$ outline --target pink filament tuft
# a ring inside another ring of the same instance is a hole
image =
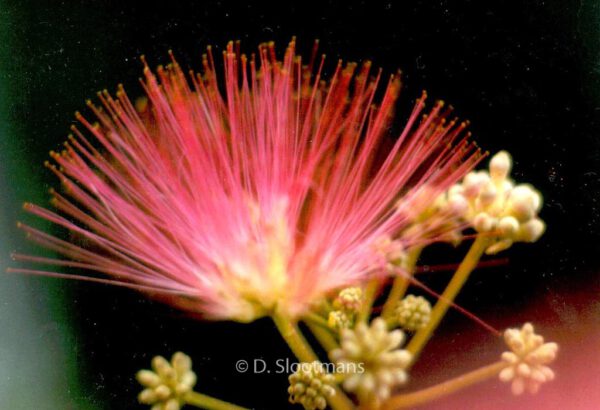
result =
[[[62,182],[65,195],[52,191],[56,213],[28,203],[25,209],[72,232],[71,241],[62,240],[27,226],[21,226],[33,240],[69,258],[63,261],[17,255],[20,260],[76,268],[110,276],[110,280],[90,276],[90,280],[119,284],[163,297],[168,303],[217,319],[254,319],[239,312],[238,300],[262,298],[261,290],[277,288],[272,282],[279,280],[284,291],[275,302],[297,315],[324,292],[369,279],[382,266],[372,245],[382,235],[397,238],[408,247],[434,241],[439,232],[403,235],[411,220],[397,208],[398,201],[409,201],[421,187],[428,186],[432,200],[474,167],[483,154],[468,140],[467,124],[448,118],[450,112],[440,101],[424,116],[426,93],[419,98],[401,134],[385,148],[401,81],[392,75],[377,105],[375,95],[382,77],[380,71],[371,77],[371,64],[339,64],[327,83],[322,78],[324,57],[314,71],[312,62],[304,66],[292,40],[279,62],[272,43],[261,45],[249,59],[231,42],[223,53],[224,79],[219,80],[210,47],[203,59],[203,73],[186,75],[173,57],[171,64],[152,73],[145,61],[143,86],[148,98],[147,110],[139,112],[120,86],[114,98],[106,92],[99,93],[101,107],[88,103],[99,123],[93,124],[77,112],[76,117],[88,132],[75,128],[62,153],[51,153],[56,165],[47,164]],[[431,203],[413,200],[410,206],[425,207]],[[25,273],[60,275],[49,272],[21,269]]]

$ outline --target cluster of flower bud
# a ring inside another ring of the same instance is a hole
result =
[[[363,300],[363,290],[359,287],[350,287],[341,290],[338,294],[333,303],[333,307],[336,309],[352,312],[358,312],[362,304]]]
[[[363,293],[361,287],[350,287],[341,290],[333,302],[333,306],[334,310],[329,313],[328,322],[328,326],[336,330],[351,328],[354,324],[356,316],[359,311],[363,301]]]
[[[378,238],[373,245],[375,252],[378,253],[387,265],[389,271],[394,271],[398,268],[404,268],[405,266],[407,253],[405,247],[401,241],[392,238],[389,236],[385,235]]]
[[[534,328],[530,323],[526,323],[521,329],[507,329],[504,334],[504,339],[511,351],[502,353],[502,360],[507,363],[507,367],[502,370],[499,375],[500,380],[504,382],[511,382],[511,386],[513,394],[520,395],[526,390],[532,393],[536,393],[542,384],[546,382],[554,379],[554,372],[547,365],[554,361],[557,355],[558,347],[557,343],[545,343],[543,337],[535,333]]]
[[[510,247],[515,242],[535,242],[545,232],[545,224],[538,216],[542,203],[542,198],[539,192],[528,184],[515,184],[509,177],[512,165],[511,156],[506,151],[501,151],[492,157],[489,167],[489,171],[484,170],[471,172],[465,176],[461,183],[452,186],[444,196],[444,200],[468,223],[477,231],[481,233],[490,233],[496,240],[487,248],[486,253],[495,254]]]
[[[355,320],[355,314],[349,313],[342,310],[334,310],[329,313],[327,324],[331,329],[338,331],[349,328],[353,327]]]
[[[196,376],[192,369],[192,363],[190,357],[180,352],[176,352],[172,357],[171,362],[167,361],[163,356],[155,356],[152,361],[152,370],[141,370],[136,375],[138,382],[146,388],[139,394],[138,399],[142,404],[152,405],[151,410],[179,410],[185,402],[184,395],[191,392],[196,382]]]
[[[354,392],[362,403],[367,403],[376,407],[389,397],[393,388],[406,382],[408,377],[406,370],[412,360],[412,356],[407,350],[399,349],[405,338],[404,333],[400,330],[389,331],[383,318],[376,318],[369,327],[366,323],[360,323],[353,329],[344,329],[341,333],[340,348],[333,350],[330,354],[331,359],[339,364],[343,364],[345,368],[353,368],[358,371],[349,373],[343,383],[343,387],[350,392]]]
[[[417,296],[410,294],[398,302],[398,303],[394,311],[396,320],[399,325],[406,330],[415,331],[425,327],[429,321],[431,316],[431,305],[428,300],[421,296]]]
[[[297,370],[292,374],[288,378],[290,385],[288,389],[290,403],[294,404],[298,403],[302,405],[305,410],[323,410],[326,408],[328,399],[335,395],[335,391],[333,387],[334,381],[334,376],[329,374],[321,362],[315,361],[311,363],[301,363]]]
[[[398,202],[396,207],[398,212],[404,215],[412,223],[403,234],[407,237],[414,236],[424,238],[430,238],[440,242],[447,242],[457,246],[461,241],[462,237],[461,229],[464,224],[461,218],[464,212],[464,207],[462,202],[456,203],[444,193],[440,194],[439,190],[432,189],[430,186],[424,185],[410,197],[402,200]]]

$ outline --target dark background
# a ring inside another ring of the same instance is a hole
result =
[[[357,61],[369,59],[389,73],[401,68],[405,84],[399,116],[401,122],[421,88],[453,104],[458,114],[471,120],[474,137],[482,147],[493,152],[506,148],[515,158],[515,180],[532,183],[544,194],[545,204],[541,215],[549,229],[536,245],[517,245],[500,256],[510,258],[507,264],[475,273],[458,302],[500,329],[531,320],[551,330],[597,313],[599,231],[600,93],[599,61],[600,17],[597,3],[588,1],[525,1],[521,2],[449,1],[321,1],[294,2],[176,1],[164,2],[79,2],[13,1],[4,6],[14,25],[9,28],[14,46],[7,63],[13,84],[11,116],[26,137],[13,160],[18,166],[33,167],[49,188],[57,183],[42,165],[49,150],[58,148],[67,134],[75,110],[84,108],[84,100],[104,88],[111,90],[122,81],[132,96],[142,93],[136,82],[142,70],[138,57],[144,53],[152,66],[168,61],[167,50],[172,48],[182,65],[200,69],[200,56],[209,43],[219,50],[230,40],[240,39],[245,50],[253,50],[259,42],[274,40],[281,51],[294,34],[298,37],[300,48],[308,52],[315,38],[321,39],[321,50],[328,55],[330,73],[337,58]],[[64,283],[59,288],[78,334],[75,346],[87,392],[100,409],[135,409],[138,386],[131,376],[155,355],[182,350],[193,356],[200,391],[257,409],[281,409],[287,400],[285,376],[237,374],[233,365],[239,359],[263,358],[270,362],[289,355],[271,323],[265,320],[249,325],[200,323],[135,293],[97,285]],[[470,337],[488,340],[489,348],[475,347],[473,362],[495,359],[502,346],[461,316],[451,312],[436,342],[425,353],[432,359],[415,367],[413,387],[425,386],[441,374],[453,375],[452,355],[472,348]],[[460,261],[460,254],[441,247],[426,253],[424,263],[450,263]],[[438,290],[443,286],[448,274],[423,275],[423,280]],[[15,217],[28,220],[16,204],[11,204]],[[449,365],[440,371],[432,362]],[[469,340],[461,340],[461,332],[469,332]]]

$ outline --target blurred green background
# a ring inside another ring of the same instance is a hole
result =
[[[48,131],[57,137],[61,134],[51,126],[40,129],[39,124],[50,123],[55,119],[35,119],[35,107],[42,105],[56,106],[60,111],[63,103],[67,104],[81,92],[79,88],[86,84],[74,78],[63,78],[51,87],[45,87],[45,99],[36,92],[39,82],[47,79],[46,75],[59,71],[61,67],[41,66],[35,61],[40,45],[53,41],[52,36],[37,35],[31,31],[35,25],[30,22],[33,10],[2,1],[0,5],[0,271],[4,272],[10,263],[8,255],[15,250],[30,249],[21,231],[16,229],[16,221],[26,218],[19,205],[26,201],[47,203],[48,175],[41,171],[44,153],[50,146],[42,147],[48,139]],[[93,393],[80,384],[81,375],[85,373],[86,360],[79,348],[78,336],[74,329],[65,299],[70,292],[68,284],[42,278],[32,278],[20,275],[3,273],[0,282],[0,409],[91,409],[105,408],[96,404]],[[39,226],[43,229],[51,229],[43,221]],[[36,41],[38,47],[29,46],[28,41]],[[48,48],[59,54],[61,49]],[[59,128],[65,129],[65,120]],[[97,61],[94,66],[102,67]]]

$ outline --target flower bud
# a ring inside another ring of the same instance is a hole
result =
[[[493,156],[490,162],[489,168],[491,177],[495,182],[499,182],[507,178],[510,172],[512,165],[512,161],[510,156],[508,152],[504,151],[500,151]]]
[[[498,224],[498,229],[502,236],[508,237],[512,237],[516,233],[519,228],[519,223],[515,217],[509,216],[501,218]]]
[[[480,172],[473,172],[469,173],[465,176],[463,184],[464,190],[464,194],[466,197],[473,198],[477,196],[480,192],[483,186],[489,182],[489,175],[484,171]]]
[[[461,197],[464,193],[464,188],[463,186],[459,184],[456,184],[454,185],[448,189],[448,196],[451,197],[455,195],[461,195]]]
[[[493,184],[489,183],[483,186],[479,195],[479,202],[481,206],[486,207],[490,206],[497,198],[497,189]]]
[[[526,222],[534,216],[541,203],[541,197],[528,185],[522,184],[515,187],[512,191],[509,199],[510,203],[510,213],[522,222]]]
[[[474,228],[479,232],[488,232],[494,228],[494,218],[490,217],[487,213],[481,212],[474,217],[473,224]]]
[[[518,234],[518,239],[524,242],[534,242],[538,240],[542,236],[545,231],[546,227],[545,223],[539,218],[535,218],[521,225]]]
[[[136,375],[137,380],[142,386],[149,387],[153,388],[157,386],[161,383],[161,378],[155,373],[149,370],[140,370]]]
[[[468,210],[468,203],[462,194],[452,194],[454,195],[449,195],[447,205],[450,212],[454,215],[460,216],[465,214]]]

